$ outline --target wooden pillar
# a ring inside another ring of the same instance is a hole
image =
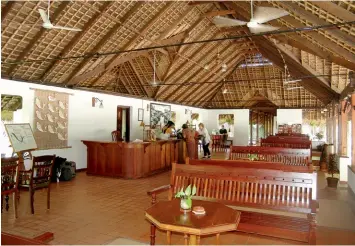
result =
[[[272,135],[276,134],[274,132],[274,123],[275,125],[274,120],[274,116],[272,113],[271,118],[271,135]]]
[[[256,130],[256,144],[260,143],[259,142],[259,122],[260,118],[259,120],[260,114],[259,116],[259,111],[257,111],[257,120],[256,125],[257,123]]]
[[[333,115],[332,122],[332,144],[334,145],[334,149],[335,153],[338,153],[338,144],[337,146],[338,141],[337,132],[337,116],[338,108],[336,106],[334,100],[332,103],[332,111]]]
[[[265,130],[265,136],[266,138],[269,134],[269,124],[270,126],[269,119],[269,115],[267,112],[265,115],[265,128],[264,126]]]
[[[355,166],[355,93],[351,95],[351,124],[352,129],[351,136],[351,165],[354,166]]]
[[[341,101],[341,105],[340,124],[340,154],[343,156],[347,156],[347,122],[348,116],[347,118],[347,113],[345,112],[346,102],[347,101],[343,100]]]
[[[253,144],[253,140],[252,142],[253,136],[253,112],[251,109],[249,112],[249,116],[250,132],[250,141],[249,145],[252,146]]]

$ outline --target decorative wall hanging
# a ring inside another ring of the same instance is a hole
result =
[[[192,113],[191,116],[191,120],[199,120],[199,114],[197,113]]]
[[[219,117],[219,125],[223,125],[227,123],[230,126],[234,125],[234,114],[220,114]]]
[[[92,97],[92,107],[97,107],[101,108],[105,107],[103,105],[103,100],[100,99],[95,97]]]
[[[171,116],[171,107],[170,105],[166,105],[160,104],[151,103],[150,106],[150,125],[152,126],[161,125],[165,125],[170,120]]]
[[[138,121],[143,121],[144,117],[144,109],[142,108],[138,108]]]
[[[52,91],[42,90],[35,89],[34,108],[34,135],[39,149],[49,149],[68,148],[68,114],[69,98],[69,94]]]

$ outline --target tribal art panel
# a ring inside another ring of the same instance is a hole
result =
[[[49,149],[68,148],[68,114],[69,98],[69,94],[65,93],[61,93],[52,91],[43,90],[39,90],[35,89],[34,108],[34,123],[33,127],[34,131],[34,136],[37,143],[38,149]]]

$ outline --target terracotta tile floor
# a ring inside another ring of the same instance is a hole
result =
[[[169,183],[169,173],[160,174],[152,177],[136,180],[127,180],[88,176],[84,173],[79,173],[73,181],[56,184],[52,184],[51,201],[51,209],[46,211],[46,193],[41,191],[35,193],[35,215],[30,215],[29,197],[27,192],[21,192],[21,199],[19,207],[19,218],[15,220],[12,206],[8,212],[4,211],[1,217],[2,231],[29,237],[33,237],[48,231],[53,232],[55,237],[51,244],[107,244],[120,237],[134,240],[145,243],[149,243],[149,225],[144,218],[144,211],[150,204],[150,198],[145,194],[147,190]],[[348,230],[319,226],[317,230],[317,244],[355,244],[355,228]],[[228,233],[221,236],[221,244],[300,244],[296,242],[242,233]],[[319,193],[325,201],[329,195],[332,200],[338,197],[342,199],[349,199],[343,194],[336,195],[337,191],[332,191],[330,196],[322,187],[323,191]],[[165,244],[165,233],[157,232],[157,244]],[[201,240],[201,244],[215,244],[215,237],[206,237]],[[173,244],[183,244],[183,237],[179,235],[173,235]],[[161,194],[158,199],[165,199],[168,194]]]

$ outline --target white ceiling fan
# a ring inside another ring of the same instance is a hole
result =
[[[223,27],[240,26],[246,25],[249,29],[251,33],[260,33],[277,30],[280,27],[275,27],[270,25],[262,24],[272,20],[280,18],[289,14],[287,11],[281,9],[270,7],[259,7],[261,6],[256,7],[255,12],[253,10],[253,4],[251,0],[251,18],[249,22],[218,16],[213,18],[213,23],[219,27]]]
[[[47,14],[46,11],[42,9],[38,9],[38,10],[43,21],[42,27],[46,28],[47,29],[58,29],[72,31],[81,31],[81,29],[68,27],[59,26],[57,25],[53,25],[50,21],[49,16],[50,0],[48,1],[48,5]]]

